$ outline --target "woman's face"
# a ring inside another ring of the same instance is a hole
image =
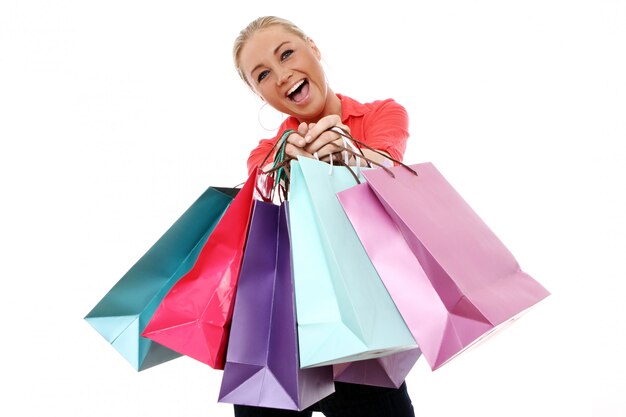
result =
[[[274,25],[267,28],[259,30],[247,40],[240,52],[240,65],[249,83],[257,94],[269,104],[279,111],[296,117],[299,121],[316,122],[324,115],[327,104],[328,90],[323,70],[320,61],[321,55],[312,40],[305,40],[279,25]]]

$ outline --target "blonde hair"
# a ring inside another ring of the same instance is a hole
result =
[[[247,79],[240,65],[240,53],[247,40],[259,30],[267,28],[276,25],[281,26],[285,29],[293,34],[298,36],[305,40],[309,39],[307,36],[302,30],[289,20],[274,16],[264,16],[258,18],[253,21],[245,28],[241,30],[233,45],[233,58],[234,64],[241,78],[248,86],[252,88]]]

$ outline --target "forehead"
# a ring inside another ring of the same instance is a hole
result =
[[[274,25],[267,28],[261,29],[255,32],[245,43],[241,49],[240,54],[240,64],[243,70],[247,73],[256,66],[263,63],[273,57],[275,49],[284,42],[288,41],[292,43],[304,42],[302,38],[296,35],[279,25]]]

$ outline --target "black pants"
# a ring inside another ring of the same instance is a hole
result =
[[[414,410],[404,382],[398,389],[335,382],[335,392],[307,409],[300,412],[267,408],[234,405],[235,417],[311,417],[313,411],[320,411],[327,417],[414,417]]]

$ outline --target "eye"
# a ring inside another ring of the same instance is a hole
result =
[[[269,75],[269,71],[268,70],[264,70],[259,73],[257,78],[257,82],[260,82]]]
[[[283,52],[282,52],[280,56],[281,60],[281,61],[286,59],[291,55],[292,55],[294,51],[290,49],[288,49]]]

